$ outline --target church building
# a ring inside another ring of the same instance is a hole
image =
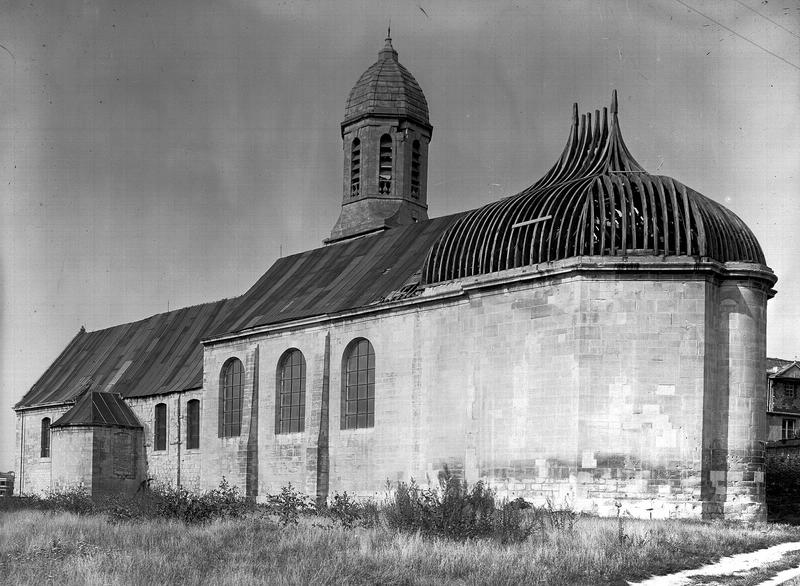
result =
[[[520,193],[445,217],[428,218],[428,155],[433,133],[426,97],[388,39],[374,62],[350,91],[341,128],[344,158],[341,212],[323,246],[280,259],[241,297],[181,309],[93,332],[81,329],[17,405],[16,493],[36,493],[81,485],[95,494],[138,491],[147,481],[205,491],[224,478],[257,500],[290,484],[320,500],[342,492],[379,499],[399,480],[433,486],[445,466],[471,484],[482,480],[502,497],[552,502],[603,515],[617,514],[616,502],[631,516],[759,519],[765,516],[764,468],[766,307],[776,280],[752,231],[733,212],[670,177],[650,174],[633,158],[621,136],[616,93],[609,108],[580,115],[574,106],[564,151],[549,171]]]

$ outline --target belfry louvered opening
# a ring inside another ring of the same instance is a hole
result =
[[[350,189],[351,197],[359,197],[361,190],[361,145],[360,140],[357,138],[353,140],[351,148],[351,166]]]
[[[387,195],[391,193],[393,168],[392,139],[388,134],[383,134],[380,139],[379,150],[379,193],[382,195]]]
[[[619,127],[615,91],[610,110],[594,111],[579,118],[575,104],[569,138],[560,159],[543,178],[519,194],[489,204],[466,214],[446,230],[430,250],[423,269],[424,283],[433,283],[580,256],[619,256],[642,255],[707,257],[721,262],[736,261],[765,264],[763,254],[754,236],[741,219],[727,209],[669,177],[651,175],[633,158],[623,140]]]

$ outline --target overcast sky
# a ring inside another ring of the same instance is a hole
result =
[[[613,87],[619,90],[621,127],[631,152],[647,170],[671,176],[734,210],[753,229],[779,279],[769,308],[768,356],[800,358],[800,123],[800,8],[795,1],[723,0],[504,2],[409,1],[290,2],[202,0],[9,2],[0,0],[0,210],[0,471],[13,468],[13,406],[82,326],[92,331],[172,309],[242,294],[280,256],[319,246],[337,220],[343,179],[340,125],[348,92],[382,47],[388,21],[400,60],[415,76],[427,97],[434,129],[429,165],[429,212],[432,217],[471,208],[527,188],[555,162],[567,138],[573,101],[585,112],[608,104]]]

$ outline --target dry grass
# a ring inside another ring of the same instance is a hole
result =
[[[82,516],[38,511],[0,512],[0,584],[265,584],[570,584],[612,584],[699,565],[719,557],[800,538],[797,528],[775,525],[740,526],[731,524],[670,521],[625,521],[621,540],[616,519],[580,518],[573,531],[553,530],[516,545],[504,546],[493,540],[455,542],[390,531],[382,527],[346,529],[315,518],[304,518],[295,526],[282,527],[267,519],[223,520],[200,526],[160,520],[111,524],[101,515]]]

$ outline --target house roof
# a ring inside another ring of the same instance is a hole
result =
[[[767,373],[771,375],[776,373],[781,370],[788,365],[792,364],[794,361],[785,359],[767,357],[766,360]]]
[[[395,228],[376,234],[342,242],[279,259],[237,302],[234,308],[216,329],[216,335],[239,332],[261,326],[325,314],[329,314],[413,296],[420,290],[420,273],[423,261],[431,245],[462,213]]]
[[[223,300],[155,315],[139,321],[90,332],[81,329],[53,363],[14,408],[22,408],[36,405],[66,403],[74,400],[85,390],[112,391],[126,397],[146,396],[202,387],[202,347],[200,340],[224,318],[235,300]]]
[[[800,378],[800,366],[797,361],[784,361],[785,363],[779,366],[775,366],[770,372],[770,378],[779,378],[783,377],[792,378]]]
[[[754,235],[742,220],[728,209],[671,178],[649,174],[631,155],[622,138],[617,113],[617,97],[614,91],[610,111],[595,111],[593,125],[591,112],[578,118],[577,104],[574,105],[570,134],[562,156],[544,177],[519,194],[489,204],[465,214],[447,230],[431,249],[423,273],[423,283],[433,283],[585,255],[614,257],[636,255],[689,256],[712,259],[723,263],[731,261],[765,264],[764,255]]]
[[[74,426],[97,426],[135,428],[142,428],[141,424],[129,406],[122,400],[121,396],[115,393],[88,391],[79,397],[75,405],[49,426],[52,428]]]

